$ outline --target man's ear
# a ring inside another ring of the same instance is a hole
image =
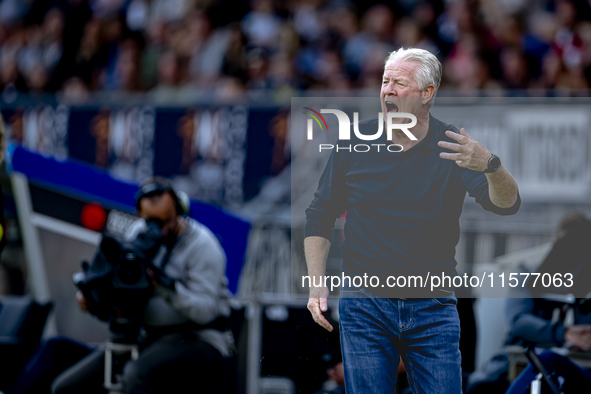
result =
[[[424,105],[428,103],[432,98],[435,92],[435,88],[433,84],[429,84],[422,92],[422,104]]]
[[[141,199],[137,204],[136,207],[136,215],[138,218],[142,218]]]

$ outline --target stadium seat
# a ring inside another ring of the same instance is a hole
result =
[[[0,361],[0,390],[4,389],[19,372],[39,345],[46,321],[52,306],[51,302],[41,304],[25,296],[5,296],[0,299],[0,354],[2,354]]]

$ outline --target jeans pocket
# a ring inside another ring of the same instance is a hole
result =
[[[364,288],[360,288],[351,286],[343,286],[341,287],[340,296],[342,298],[363,298],[368,297]]]
[[[359,288],[350,286],[343,286],[342,285],[340,293],[359,293],[363,291],[363,288]]]
[[[457,306],[457,298],[454,296],[445,296],[447,297],[443,297],[433,298],[433,299],[436,303],[442,306]]]

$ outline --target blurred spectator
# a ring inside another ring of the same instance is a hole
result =
[[[508,47],[503,49],[500,56],[502,73],[507,88],[510,89],[518,90],[527,88],[529,79],[527,64],[525,57],[519,48],[513,47]]]
[[[294,89],[290,88],[295,85],[293,62],[285,56],[275,55],[272,60],[269,73],[272,84],[276,91],[281,91],[287,95],[285,96],[290,96],[290,92]]]
[[[273,5],[271,0],[252,0],[251,4],[252,10],[244,18],[242,22],[243,29],[246,35],[253,46],[257,46],[269,48],[275,48],[277,41],[276,39],[280,29],[281,23],[278,17],[273,13]]]
[[[239,78],[233,77],[225,77],[220,79],[216,86],[216,97],[223,100],[244,100],[246,93],[246,89],[243,83]]]
[[[5,92],[12,91],[18,91],[23,92],[27,91],[27,87],[23,77],[18,68],[15,61],[14,57],[8,54],[3,53],[2,57],[0,59],[0,85]]]
[[[55,90],[49,84],[51,78],[64,53],[63,36],[65,22],[63,12],[57,8],[53,8],[45,14],[42,24],[31,26],[23,30],[22,40],[20,40],[16,46],[12,46],[8,43],[7,47],[3,47],[3,56],[5,48],[7,57],[14,56],[13,60],[17,63],[19,73],[22,75],[29,91],[36,93],[42,93],[48,90]],[[13,51],[14,55],[9,54]]]
[[[175,90],[178,85],[180,76],[179,73],[178,59],[175,53],[171,51],[168,51],[159,58],[158,69],[158,84],[152,91],[154,92]]]
[[[267,51],[257,47],[248,54],[248,81],[247,88],[252,89],[259,90],[272,88],[272,84],[268,74],[270,65],[269,55]]]
[[[397,5],[341,0],[327,2],[319,0],[276,3],[271,0],[252,0],[245,2],[178,0],[2,0],[0,4],[0,88],[13,92],[36,92],[64,90],[64,84],[73,77],[80,78],[88,90],[146,91],[163,86],[159,73],[161,56],[170,64],[171,51],[177,58],[177,88],[198,91],[225,91],[228,86],[289,92],[298,89],[375,89],[375,76],[387,53],[401,46],[423,48],[435,53],[446,64],[442,88],[456,90],[463,94],[481,94],[482,90],[514,90],[533,89],[550,94],[551,89],[589,89],[591,74],[591,4],[582,0],[530,1],[484,1],[460,0],[449,2],[430,0],[406,1]],[[215,86],[222,81],[225,87]]]
[[[532,344],[539,346],[569,346],[586,351],[591,351],[591,313],[589,309],[575,308],[570,318],[554,318],[555,309],[565,313],[564,304],[541,298],[534,298],[530,290],[526,287],[511,289],[510,296],[506,301],[506,314],[509,330],[504,345],[514,345],[525,346]],[[483,372],[476,372],[471,375],[467,389],[467,394],[475,394],[504,392],[510,386],[507,378],[509,367],[509,360],[504,350],[495,355],[488,363]],[[586,218],[582,213],[574,212],[563,217],[558,224],[555,233],[554,242],[573,232],[583,229],[588,222]]]
[[[393,50],[393,46],[383,43],[377,43],[370,46],[361,64],[361,76],[360,74],[358,85],[363,88],[375,90],[380,90],[384,64],[384,60],[389,52]]]
[[[358,32],[354,17],[346,11],[342,11],[346,17],[345,21],[348,25],[342,31],[346,40],[343,50],[344,60],[349,73],[355,77],[360,74],[368,55],[373,47],[375,55],[375,49],[374,44],[378,43],[381,39],[388,43],[393,38],[391,29],[392,25],[393,17],[390,9],[384,5],[376,5],[369,9],[362,19],[362,30]],[[384,64],[380,64],[380,76],[377,81],[380,81]],[[360,78],[360,86],[364,88],[364,78]],[[373,77],[373,72],[372,75],[365,75],[369,82]],[[383,63],[386,56],[384,56],[380,62]],[[393,46],[390,51],[395,49]],[[370,68],[373,70],[373,64]]]
[[[158,102],[169,102],[177,100],[181,97],[186,97],[186,95],[190,93],[187,85],[182,83],[186,78],[182,69],[187,67],[183,63],[173,51],[167,51],[159,58],[158,65],[158,84],[150,91],[150,95]]]
[[[564,393],[578,392],[583,387],[588,387],[591,383],[591,373],[576,364],[567,357],[553,352],[549,350],[545,350],[538,356],[541,362],[547,370],[551,371],[553,381],[559,384],[560,391]],[[525,369],[512,383],[505,394],[526,394],[531,392],[530,389],[531,384],[539,374],[539,371],[530,364]]]
[[[130,30],[135,31],[144,31],[149,24],[150,16],[150,11],[149,2],[145,0],[132,0],[129,5],[127,9],[126,18],[126,23]]]
[[[225,27],[216,29],[213,28],[212,21],[205,12],[197,11],[191,18],[189,24],[189,33],[191,37],[195,39],[193,51],[190,62],[190,69],[191,77],[198,87],[212,88],[214,84],[221,72],[225,55],[228,49],[231,37],[231,33],[229,29]]]
[[[318,11],[322,1],[317,0],[305,0],[296,3],[293,18],[296,29],[301,37],[307,42],[316,42],[322,39],[322,38],[326,33],[326,23],[321,12]]]
[[[558,84],[560,78],[564,71],[563,65],[561,60],[553,49],[546,54],[542,60],[541,67],[541,73],[540,78],[536,81],[532,83],[532,87],[542,89],[554,89]]]
[[[248,64],[246,54],[246,46],[247,40],[243,32],[239,26],[235,25],[230,28],[229,35],[228,49],[224,57],[222,63],[222,74],[240,79],[245,83],[248,78]]]
[[[7,24],[12,24],[18,22],[18,20],[24,18],[30,6],[31,3],[20,0],[5,0],[0,3],[0,23]]]
[[[166,41],[168,31],[165,24],[159,21],[157,21],[149,24],[145,33],[146,43],[144,50],[141,56],[140,63],[141,67],[140,74],[140,78],[142,82],[142,86],[149,89],[156,85],[158,76],[158,59],[167,50]],[[170,49],[174,51],[172,47]]]
[[[345,388],[344,371],[341,352],[339,350],[333,352],[327,353],[322,356],[322,360],[326,366],[326,373],[329,379],[323,383],[323,388],[314,394],[345,394]]]
[[[106,52],[101,50],[102,41],[101,40],[101,26],[99,21],[95,19],[90,19],[85,26],[81,40],[80,47],[71,60],[70,69],[67,74],[77,76],[81,79],[89,86],[96,88],[98,84],[98,77],[102,68],[105,64],[106,60]]]
[[[190,10],[190,6],[193,1],[189,0],[150,0],[150,14],[151,18],[160,21],[167,23],[181,21],[187,14]]]
[[[111,90],[134,91],[140,89],[139,68],[139,44],[134,38],[127,38],[120,43],[113,58],[113,65],[106,70],[103,81],[103,85],[106,90]]]
[[[396,42],[397,46],[418,48],[427,50],[432,53],[438,53],[438,47],[425,33],[414,20],[406,18],[401,20],[396,29]]]
[[[379,5],[372,6],[366,13],[363,20],[364,30],[373,36],[377,41],[384,42],[392,42],[394,37],[393,36],[394,16],[391,9],[386,4],[377,4]]]
[[[72,77],[64,82],[63,86],[62,91],[67,99],[73,102],[77,102],[79,103],[84,101],[88,94],[88,89],[86,83],[79,77]]]

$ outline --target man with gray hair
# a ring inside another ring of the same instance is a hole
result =
[[[392,132],[390,141],[384,134],[375,142],[398,145],[397,153],[384,149],[378,154],[354,153],[344,149],[332,151],[307,214],[304,244],[309,277],[324,276],[334,220],[346,211],[345,239],[342,245],[343,273],[351,277],[378,276],[381,283],[387,283],[386,279],[414,275],[424,277],[430,273],[456,275],[455,247],[459,239],[459,220],[466,192],[486,210],[502,215],[515,214],[521,205],[516,182],[497,157],[462,130],[436,119],[429,113],[442,76],[442,66],[434,55],[424,50],[402,48],[389,55],[385,63],[380,98],[385,120],[392,113],[411,113],[418,122],[411,129],[411,136],[399,130]],[[339,302],[339,321],[347,394],[358,394],[395,392],[398,363],[402,357],[413,393],[457,394],[462,391],[461,358],[459,350],[460,328],[455,295],[449,290],[416,298],[389,286],[356,286],[344,281]],[[332,327],[322,314],[327,308],[328,288],[311,286],[308,307],[316,322],[331,332]],[[362,134],[375,134],[378,119],[359,123]],[[402,115],[394,123],[406,123],[408,118]]]

